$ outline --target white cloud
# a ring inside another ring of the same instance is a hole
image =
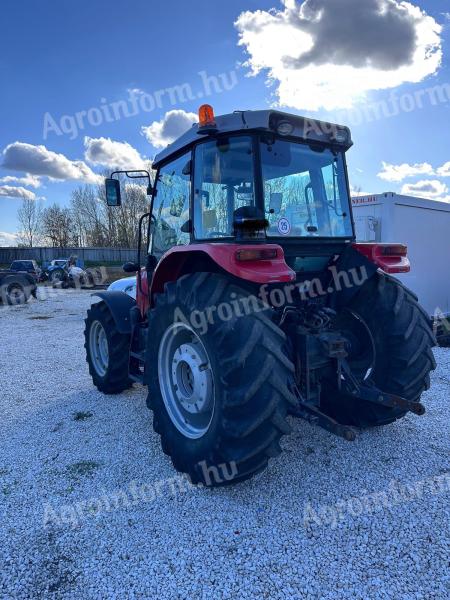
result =
[[[249,56],[246,66],[250,67],[251,76],[266,71],[270,82],[277,84],[276,92],[280,105],[309,110],[348,108],[370,91],[394,88],[406,82],[416,83],[437,71],[442,61],[441,36],[442,26],[419,8],[406,1],[394,0],[306,0],[300,4],[295,0],[282,0],[284,10],[248,11],[241,13],[235,24],[239,32],[239,44],[245,48]]]
[[[446,163],[437,169],[436,174],[442,177],[450,177],[450,162],[448,162]]]
[[[17,234],[10,233],[8,232],[4,232],[0,231],[0,247],[4,247],[15,246],[18,244],[18,238]]]
[[[94,165],[98,165],[114,169],[146,169],[146,164],[144,160],[136,149],[132,147],[129,143],[114,141],[109,138],[102,137],[98,138],[84,137],[85,155],[85,159]]]
[[[18,187],[6,185],[0,187],[0,197],[17,198],[35,200],[36,198],[35,193],[22,187]]]
[[[141,132],[155,148],[164,148],[188,130],[192,125],[198,121],[197,115],[193,113],[182,110],[173,110],[166,113],[160,121],[155,121],[150,125],[146,127],[142,127]]]
[[[88,183],[100,183],[102,178],[91,170],[83,161],[76,160],[72,161],[62,154],[56,153],[47,149],[44,145],[36,145],[20,142],[15,142],[7,146],[3,151],[3,161],[1,166],[10,170],[17,171],[39,176],[46,176],[53,179],[62,180],[79,180]]]
[[[22,185],[26,185],[31,187],[36,188],[40,187],[41,183],[39,177],[30,174],[26,174],[22,177],[11,176],[7,176],[0,178],[0,183],[14,183]]]
[[[404,184],[401,190],[401,194],[414,196],[431,199],[438,199],[448,193],[449,189],[445,184],[437,180],[423,180],[416,183]]]
[[[399,165],[390,164],[383,161],[382,164],[383,170],[378,173],[378,177],[386,181],[393,182],[400,182],[407,178],[422,175],[431,175],[435,174],[433,167],[427,163],[422,163],[410,165],[406,163]]]

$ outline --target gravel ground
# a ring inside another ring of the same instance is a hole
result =
[[[350,444],[300,420],[293,421],[293,433],[284,443],[284,453],[259,478],[235,487],[213,490],[191,487],[177,477],[151,428],[151,415],[145,405],[145,390],[139,387],[117,396],[105,397],[93,387],[85,363],[82,332],[85,311],[91,301],[89,292],[63,291],[44,301],[34,301],[25,307],[0,308],[1,371],[0,426],[0,598],[273,598],[351,598],[440,599],[450,597],[449,558],[449,433],[450,349],[436,349],[437,366],[431,390],[422,398],[428,409],[425,417],[410,416],[386,428],[367,432]]]

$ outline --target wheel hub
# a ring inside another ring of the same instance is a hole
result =
[[[214,383],[211,364],[206,349],[197,334],[187,326],[183,324],[174,324],[166,330],[161,341],[158,356],[158,370],[161,392],[166,409],[172,422],[181,433],[189,438],[195,439],[203,436],[209,428],[212,420],[215,405],[214,396]]]

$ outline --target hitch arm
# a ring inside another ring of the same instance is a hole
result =
[[[298,417],[299,417],[314,425],[318,426],[337,436],[341,437],[347,441],[355,441],[357,434],[354,428],[340,424],[336,421],[313,406],[301,403],[297,407],[293,414]]]
[[[426,413],[424,405],[419,402],[410,401],[402,397],[383,392],[377,388],[361,385],[354,377],[346,360],[344,358],[341,362],[341,366],[344,377],[342,384],[343,391],[352,396],[364,401],[392,408],[397,408],[405,410],[420,416]]]

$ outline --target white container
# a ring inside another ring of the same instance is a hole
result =
[[[398,278],[418,296],[421,304],[432,318],[450,314],[450,203],[435,201],[389,193],[352,198],[357,240],[363,242],[405,243],[408,247],[408,254],[411,264],[411,272],[406,274],[395,274]]]

